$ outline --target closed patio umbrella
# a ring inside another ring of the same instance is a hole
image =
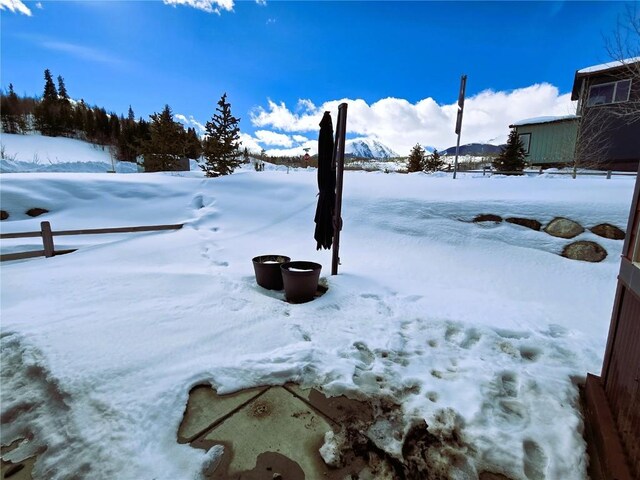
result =
[[[316,225],[314,237],[317,242],[317,249],[330,249],[332,245],[334,232],[333,218],[335,209],[335,199],[336,171],[333,162],[334,139],[333,138],[333,126],[331,116],[329,112],[325,112],[320,124],[320,130],[318,142],[318,187],[319,191],[318,200],[315,216],[315,221]]]

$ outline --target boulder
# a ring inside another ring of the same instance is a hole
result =
[[[36,217],[49,212],[48,210],[40,208],[32,208],[27,211],[26,212],[27,215],[32,217]]]
[[[521,218],[517,217],[512,217],[504,219],[506,222],[526,227],[537,231],[541,231],[542,224],[538,221],[534,219]]]
[[[606,250],[597,243],[589,241],[578,241],[570,244],[565,247],[561,255],[570,259],[592,262],[599,262],[605,259],[607,255]]]
[[[590,229],[591,232],[601,237],[618,240],[623,240],[625,237],[625,232],[619,228],[613,225],[607,223],[603,223],[595,226]]]
[[[578,223],[569,219],[561,217],[556,217],[543,230],[548,234],[557,237],[569,239],[574,237],[584,232],[584,228]]]
[[[8,212],[4,210],[0,210],[0,220],[5,220],[9,218],[9,214]]]
[[[476,216],[473,220],[474,223],[485,222],[494,222],[498,223],[502,222],[502,217],[492,214],[481,214]]]

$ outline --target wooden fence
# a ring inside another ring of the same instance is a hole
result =
[[[636,176],[636,173],[630,172],[599,171],[589,171],[583,172],[579,171],[575,172],[571,171],[558,171],[548,172],[542,169],[542,166],[538,172],[538,170],[510,171],[499,171],[489,168],[478,170],[480,169],[470,170],[458,170],[459,173],[481,173],[484,175],[528,175],[532,176],[541,175],[545,173],[552,175],[569,175],[575,178],[578,176],[605,176],[607,180],[614,176]]]
[[[43,221],[40,225],[42,230],[33,232],[4,233],[0,234],[0,239],[28,238],[41,237],[43,244],[43,249],[32,251],[7,254],[0,255],[0,261],[6,261],[30,258],[42,256],[49,257],[73,252],[78,249],[55,250],[53,238],[55,236],[104,234],[125,233],[171,230],[181,229],[184,224],[124,227],[92,229],[52,231],[49,221]]]

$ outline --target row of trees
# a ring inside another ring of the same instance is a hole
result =
[[[146,170],[174,170],[185,158],[200,160],[200,165],[206,175],[212,177],[229,174],[241,163],[238,118],[233,116],[225,93],[220,100],[212,118],[206,125],[206,134],[203,140],[199,138],[194,128],[186,128],[180,123],[175,121],[170,106],[166,105],[160,113],[153,113],[146,122],[143,118],[136,119],[131,105],[125,117],[96,106],[90,107],[83,100],[75,101],[70,98],[62,76],[57,76],[57,87],[50,72],[47,68],[44,73],[44,90],[41,98],[19,97],[10,83],[7,93],[2,93],[0,100],[0,115],[3,131],[7,133],[22,134],[36,130],[46,136],[62,136],[81,139],[109,148],[115,158],[122,161],[135,162],[140,155],[144,156]]]

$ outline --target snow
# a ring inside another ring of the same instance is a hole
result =
[[[634,64],[632,63],[640,62],[640,57],[633,57],[631,58],[622,60],[618,60],[584,68],[577,71],[578,74],[583,74],[604,71],[625,65]]]
[[[565,115],[563,116],[544,116],[525,119],[515,122],[510,126],[520,126],[524,125],[533,124],[549,123],[567,120],[576,120],[578,117],[575,115]]]
[[[466,454],[476,472],[487,469],[525,480],[525,472],[541,471],[550,479],[584,479],[587,461],[576,382],[588,372],[600,373],[623,242],[599,238],[587,230],[574,240],[595,240],[608,250],[607,259],[597,264],[569,260],[557,255],[569,241],[508,223],[473,224],[472,219],[482,213],[533,218],[545,223],[557,216],[572,218],[587,228],[606,221],[625,229],[635,178],[514,177],[461,174],[455,181],[448,175],[345,172],[340,275],[330,277],[331,252],[316,251],[313,237],[317,182],[314,169],[247,168],[227,177],[205,180],[200,172],[141,174],[81,173],[83,163],[73,159],[74,173],[7,173],[0,175],[2,208],[12,215],[0,224],[3,233],[38,230],[41,219],[50,221],[54,230],[183,223],[182,230],[134,234],[55,237],[56,248],[80,248],[73,254],[3,263],[1,271],[2,443],[21,436],[34,439],[11,453],[16,457],[40,450],[35,478],[196,478],[218,458],[220,450],[206,453],[175,441],[191,386],[210,382],[221,394],[259,385],[279,385],[289,381],[321,387],[329,394],[388,395],[401,405],[407,427],[417,418],[424,418],[434,433],[455,429],[471,447]],[[328,292],[310,303],[291,306],[282,295],[256,286],[251,258],[275,253],[322,264]],[[397,455],[401,443],[377,424],[377,443]],[[38,239],[2,240],[3,253],[36,247]],[[44,153],[51,158],[72,158],[68,138]],[[23,214],[30,207],[47,208],[51,213],[34,219]],[[330,460],[338,457],[328,440],[322,454]],[[42,138],[26,136],[38,145]]]

